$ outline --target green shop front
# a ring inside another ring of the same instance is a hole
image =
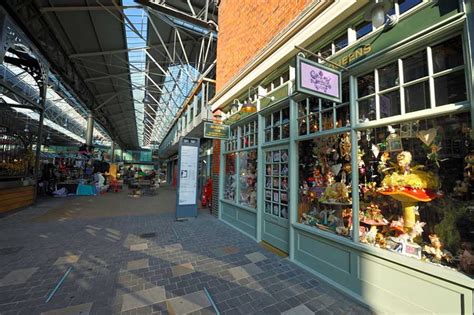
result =
[[[391,13],[397,17],[398,23],[391,28],[376,28],[363,20],[363,11],[353,16],[312,45],[307,45],[306,58],[340,70],[335,64],[343,66],[339,102],[296,91],[296,57],[266,77],[254,93],[242,92],[241,102],[253,102],[259,110],[255,113],[244,113],[236,108],[230,110],[224,123],[230,125],[230,137],[221,145],[220,199],[219,218],[259,242],[263,241],[288,254],[290,259],[355,298],[379,311],[408,314],[423,313],[472,314],[474,297],[474,155],[472,57],[472,11],[469,2],[441,1],[396,1]]]

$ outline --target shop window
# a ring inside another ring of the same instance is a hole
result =
[[[225,150],[228,151],[233,151],[237,150],[238,127],[235,127],[231,129],[231,131],[229,139],[225,141]]]
[[[327,45],[320,49],[320,56],[324,58],[327,58],[331,56],[333,52],[332,49],[332,43],[327,44]]]
[[[281,81],[279,76],[278,78],[275,78],[272,82],[273,89],[275,89],[281,85]]]
[[[258,142],[258,125],[257,121],[253,121],[251,122],[246,124],[240,127],[241,129],[241,148],[243,149],[251,147],[257,146]]]
[[[323,136],[308,140],[299,142],[299,187],[298,218],[299,222],[324,231],[328,231],[346,237],[350,237],[352,228],[351,167],[351,145],[349,132]]]
[[[265,117],[265,140],[266,142],[282,140],[283,139],[289,138],[289,108],[287,107],[277,111],[270,114]]]
[[[360,122],[365,122],[381,118],[385,118],[402,114],[402,108],[408,113],[429,109],[433,107],[467,101],[467,93],[465,79],[465,68],[464,64],[461,37],[457,36],[431,48],[421,50],[402,59],[376,69],[357,78],[358,106],[358,117]],[[429,73],[428,69],[433,69],[433,73]],[[435,84],[430,84],[431,77]],[[433,100],[432,95],[436,104],[432,104]],[[376,75],[379,80],[374,80]]]
[[[346,127],[350,126],[349,100],[349,86],[347,82],[342,84],[342,99],[343,103],[337,103],[330,101],[313,97],[308,98],[299,102],[298,107],[298,118],[299,136],[316,133],[320,131],[329,130],[336,128]]]
[[[257,202],[257,150],[253,149],[255,150],[250,150],[239,152],[239,184],[240,182],[239,203],[242,205],[253,208],[256,208]]]
[[[375,128],[360,131],[358,143],[359,147],[359,159],[360,206],[359,213],[360,229],[359,234],[360,242],[369,245],[417,259],[459,270],[472,274],[472,266],[469,267],[469,250],[473,247],[472,230],[474,223],[474,213],[471,208],[474,195],[474,172],[469,113],[450,116],[405,122],[401,124]]]
[[[264,209],[265,213],[281,218],[288,219],[289,187],[288,182],[289,184],[288,173],[289,175],[288,163],[289,157],[288,150],[274,150],[266,152],[265,161],[265,187],[264,202],[265,204]]]
[[[236,201],[236,189],[237,185],[236,170],[236,153],[230,153],[225,155],[225,174],[224,195],[224,199],[231,201]]]
[[[346,32],[334,40],[334,45],[335,51],[333,52],[336,52],[344,48],[348,45],[348,37],[347,30]]]

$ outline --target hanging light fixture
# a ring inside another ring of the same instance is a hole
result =
[[[29,128],[28,121],[25,126],[25,129],[23,130],[26,134],[27,133],[30,131]]]
[[[393,7],[393,0],[374,0],[368,7],[364,17],[366,21],[370,21],[375,28],[379,28],[379,27],[383,26],[387,28],[393,27],[398,21],[397,15],[387,17],[388,18],[386,22],[386,15],[389,10]]]
[[[230,107],[231,113],[234,113],[238,111],[240,104],[239,100],[238,99],[234,99]]]
[[[250,93],[251,89],[255,89],[253,90],[257,89],[253,87],[249,87],[248,92],[248,101],[242,105],[241,112],[249,113],[253,113],[257,111],[257,109],[256,102],[253,103],[249,100],[251,100],[251,95]],[[270,97],[259,95],[258,92],[255,96],[269,99],[270,101],[274,101],[275,99],[276,98],[272,96]]]

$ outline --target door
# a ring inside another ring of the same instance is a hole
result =
[[[289,184],[288,146],[283,146],[264,150],[265,161],[264,164],[265,179],[264,200],[262,227],[262,240],[279,249],[284,252],[288,253],[289,245],[289,191]]]

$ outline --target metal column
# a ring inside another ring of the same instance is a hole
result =
[[[87,121],[86,141],[86,143],[88,146],[92,145],[93,136],[94,122],[94,118],[92,113],[89,113]]]

